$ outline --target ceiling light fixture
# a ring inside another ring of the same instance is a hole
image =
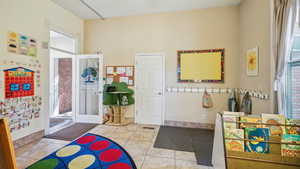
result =
[[[80,2],[92,11],[99,17],[103,20],[105,19],[100,13],[93,8],[87,3],[83,0],[80,0]]]

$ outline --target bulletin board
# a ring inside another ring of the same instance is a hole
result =
[[[113,82],[124,82],[130,86],[134,86],[135,80],[135,70],[134,66],[130,66],[126,65],[128,66],[105,66],[105,72],[106,80],[106,84],[110,84]]]
[[[178,69],[177,73],[178,77],[178,82],[189,83],[224,83],[224,58],[225,50],[223,49],[212,49],[210,50],[194,50],[182,51],[178,51]]]

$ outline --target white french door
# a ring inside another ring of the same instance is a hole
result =
[[[85,123],[102,123],[103,117],[102,101],[103,79],[102,75],[103,69],[103,55],[77,55],[77,70],[76,77],[77,75],[76,94],[76,110],[75,121]]]
[[[136,117],[136,122],[142,124],[149,124],[164,125],[164,91],[165,77],[164,79],[165,73],[165,57],[161,54],[138,54],[136,57]]]

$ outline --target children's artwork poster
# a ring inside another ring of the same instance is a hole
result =
[[[5,116],[9,118],[9,123],[10,131],[12,132],[19,129],[28,127],[30,124],[30,120],[35,119],[40,117],[40,114],[42,102],[42,98],[39,96],[33,96],[29,97],[24,97],[18,98],[4,99],[4,101],[0,101],[0,113]]]
[[[0,60],[1,69],[0,74],[0,82],[0,115],[3,115],[9,118],[9,125],[11,132],[25,128],[30,126],[32,120],[40,117],[41,110],[42,106],[42,97],[39,95],[41,91],[40,85],[41,81],[40,71],[42,66],[38,60],[34,59],[31,59],[20,62],[12,60]]]
[[[15,32],[9,32],[8,35],[8,52],[24,55],[35,57],[37,57],[37,42],[35,39],[25,35],[19,34]]]
[[[300,155],[300,145],[283,144],[281,146],[281,150],[282,156],[294,157],[298,157],[299,159]],[[283,134],[282,138],[282,142],[295,143],[300,143],[300,135],[290,134]]]
[[[81,62],[80,67],[81,71],[81,75],[80,80],[82,86],[85,87],[88,85],[91,86],[96,86],[97,88],[99,81],[99,60],[97,59],[89,59],[84,63],[85,62]]]
[[[250,49],[247,51],[247,57],[246,55],[247,62],[246,67],[247,65],[247,75],[250,76],[256,76],[258,75],[259,67],[259,50],[257,46],[256,48]]]
[[[263,142],[264,141],[269,141],[269,137],[270,137],[268,128],[245,128],[245,135],[246,139],[252,140],[254,141],[246,141],[246,142],[245,148],[247,152],[268,153],[270,152],[269,143]]]
[[[286,119],[286,124],[289,125],[295,125],[293,126],[286,126],[285,131],[284,129],[284,134],[287,134],[300,135],[300,127],[296,127],[299,126],[300,126],[300,120],[294,119]]]
[[[272,124],[275,126],[265,125],[264,124],[264,128],[269,128],[270,130],[270,134],[273,136],[281,136],[284,132],[285,127],[283,126],[279,126],[285,124],[285,117],[283,115],[273,114],[266,114],[264,113],[260,116],[262,116],[262,122],[268,124]]]
[[[18,67],[16,68],[8,69],[4,70],[5,82],[5,98],[15,98],[29,96],[34,96],[34,71],[22,67]]]
[[[244,137],[244,130],[242,129],[234,129],[229,128],[225,129],[225,138],[232,138],[232,140],[228,139],[226,139],[225,144],[226,144],[226,148],[230,151],[235,151],[244,152],[244,141],[240,140],[233,140],[236,139],[243,139]]]

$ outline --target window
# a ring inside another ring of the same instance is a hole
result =
[[[287,109],[288,113],[287,114],[288,118],[300,119],[300,34],[299,34],[295,36],[294,45],[293,43],[292,51],[289,63],[288,62],[287,79],[287,88],[288,100],[287,104],[288,108]]]
[[[65,53],[75,53],[75,40],[71,37],[68,36],[64,34],[53,31],[50,31],[50,46],[51,48],[56,50],[57,51],[61,51]]]

